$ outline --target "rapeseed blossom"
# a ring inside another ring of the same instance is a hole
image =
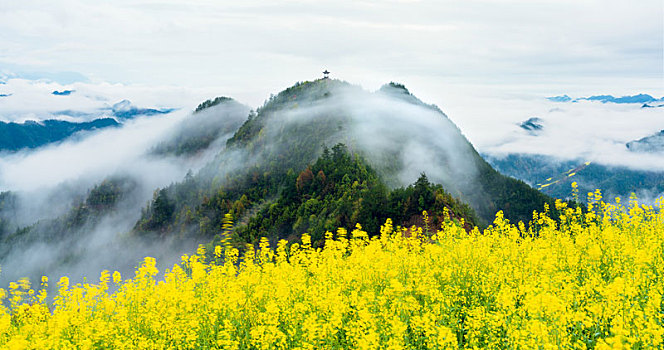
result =
[[[36,292],[27,280],[19,280],[0,292],[6,306],[0,310],[0,344],[7,349],[358,349],[421,349],[486,348],[490,349],[575,348],[615,349],[624,348],[663,348],[664,331],[664,215],[660,201],[655,208],[641,205],[632,198],[628,207],[603,203],[599,192],[593,192],[587,213],[557,202],[561,217],[557,222],[544,213],[534,213],[532,224],[510,224],[499,211],[493,224],[481,233],[477,228],[467,233],[461,225],[448,221],[438,230],[430,233],[428,228],[394,228],[388,219],[378,235],[371,238],[359,226],[350,233],[343,229],[327,233],[324,248],[312,248],[310,236],[304,235],[300,243],[278,242],[274,248],[265,238],[242,254],[232,247],[216,247],[211,259],[202,248],[169,269],[160,280],[154,258],[147,258],[131,278],[103,270],[98,283],[71,285],[66,277],[57,282],[58,293],[48,300],[45,290],[49,280],[44,278]]]

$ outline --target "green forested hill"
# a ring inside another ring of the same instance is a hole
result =
[[[446,207],[453,216],[481,226],[490,223],[498,210],[503,210],[507,219],[529,222],[533,210],[543,208],[546,202],[553,208],[553,200],[520,181],[501,175],[482,159],[460,131],[438,107],[424,103],[409,93],[403,85],[390,83],[374,94],[339,80],[322,79],[316,81],[299,83],[269,98],[263,106],[252,112],[226,144],[226,148],[197,174],[191,174],[181,182],[156,192],[154,198],[135,227],[136,235],[151,232],[169,236],[202,235],[212,237],[220,231],[224,215],[230,212],[237,225],[233,238],[236,244],[253,242],[260,236],[293,238],[304,232],[309,232],[320,238],[325,230],[340,226],[368,225],[373,232],[383,218],[392,217],[399,225],[413,222],[422,210],[429,210],[433,219]],[[424,189],[427,195],[413,194]],[[326,149],[333,146],[332,156]]]

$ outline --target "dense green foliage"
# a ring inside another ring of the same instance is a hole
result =
[[[621,167],[613,167],[592,163],[587,164],[579,160],[560,160],[550,157],[539,155],[517,154],[511,154],[502,157],[485,156],[491,165],[501,172],[532,184],[542,192],[553,197],[563,199],[571,197],[571,182],[577,182],[580,194],[591,192],[600,187],[608,198],[616,197],[629,198],[631,193],[644,191],[650,194],[656,195],[664,192],[664,172],[642,171]]]
[[[226,102],[233,100],[229,97],[221,96],[213,99],[209,99],[199,104],[195,110],[195,112],[199,112],[207,108]]]
[[[175,208],[174,204],[169,198],[166,189],[155,190],[153,199],[143,211],[143,217],[148,218],[145,220],[138,221],[136,228],[143,231],[154,231],[163,230],[165,226],[171,222]]]
[[[234,242],[255,242],[263,235],[275,240],[286,238],[293,240],[305,233],[310,233],[315,245],[323,242],[325,232],[334,230],[339,227],[352,228],[360,222],[370,232],[379,232],[380,226],[388,217],[399,225],[422,224],[421,213],[427,210],[433,219],[426,223],[438,227],[444,218],[445,211],[456,217],[461,217],[470,225],[478,224],[472,209],[454,199],[439,185],[430,184],[424,173],[415,184],[408,187],[389,190],[376,173],[361,157],[349,154],[344,145],[338,144],[329,151],[325,149],[322,156],[311,166],[306,167],[298,176],[291,172],[287,176],[285,185],[278,199],[266,205],[243,226],[236,231],[234,237]]]
[[[136,224],[136,232],[187,235],[194,231],[201,235],[211,237],[220,232],[225,214],[229,213],[237,222],[237,227],[231,238],[233,243],[240,247],[247,243],[256,243],[259,237],[266,235],[275,240],[281,238],[296,239],[304,232],[310,233],[316,242],[322,242],[324,231],[340,227],[352,228],[358,223],[377,230],[385,219],[391,218],[400,225],[425,224],[421,215],[424,210],[429,211],[430,219],[426,224],[437,226],[447,218],[462,219],[470,227],[479,223],[472,209],[454,198],[439,185],[430,184],[424,173],[417,182],[409,187],[390,190],[360,155],[351,155],[343,144],[338,144],[330,150],[325,149],[316,162],[308,166],[298,174],[291,169],[281,176],[270,176],[269,172],[260,176],[256,173],[249,177],[237,176],[231,185],[208,196],[203,190],[196,191],[198,183],[190,173],[182,183],[155,192],[153,200],[144,211],[143,218]],[[200,204],[192,206],[182,203],[196,203],[200,199]],[[216,241],[226,237],[216,236]]]
[[[12,122],[8,123],[0,121],[0,150],[16,151],[25,148],[35,148],[50,143],[61,141],[80,131],[100,129],[110,127],[115,127],[120,124],[113,118],[102,118],[87,122],[82,122],[78,123],[60,120],[46,120],[41,122],[29,121],[22,123],[16,123]]]
[[[478,186],[482,186],[487,203],[478,214],[483,217],[488,217],[492,213],[502,210],[506,218],[513,222],[521,221],[525,223],[529,222],[532,218],[532,213],[535,208],[542,208],[546,205],[553,209],[555,202],[553,198],[534,189],[523,181],[519,180],[503,175],[495,170],[486,162],[482,159],[478,166],[480,173],[478,177]],[[558,219],[558,213],[552,212],[552,217]]]
[[[309,162],[316,158],[313,154],[319,154],[324,141],[333,136],[336,132],[347,128],[348,117],[341,111],[329,112],[311,119],[309,123],[305,122],[297,125],[281,124],[279,132],[276,139],[268,138],[265,132],[275,132],[267,126],[274,113],[285,111],[296,111],[303,107],[309,107],[334,96],[332,90],[338,87],[360,89],[342,81],[327,79],[310,82],[299,82],[276,95],[271,95],[264,105],[251,114],[240,128],[227,142],[228,146],[248,148],[253,151],[258,150],[266,146],[265,141],[275,142],[279,146],[289,146],[288,151],[293,151],[299,154],[307,154]],[[281,161],[292,159],[291,154],[284,154],[283,149],[277,148],[268,157],[277,157]],[[302,159],[296,158],[294,162],[301,166]]]

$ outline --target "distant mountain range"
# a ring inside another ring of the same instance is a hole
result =
[[[36,148],[51,143],[63,140],[81,131],[88,131],[121,125],[114,118],[100,118],[89,122],[82,122],[78,123],[60,120],[28,121],[21,123],[7,122],[0,122],[0,150],[5,151],[15,151],[27,148]]]
[[[571,182],[577,182],[581,202],[585,200],[586,193],[600,189],[610,201],[617,196],[626,200],[633,192],[647,200],[660,195],[664,194],[664,172],[636,170],[619,166],[608,166],[589,162],[582,160],[562,160],[547,155],[514,153],[506,155],[493,155],[483,154],[484,158],[497,170],[506,175],[525,181],[542,192],[553,197],[563,199],[572,197]]]
[[[68,96],[75,92],[75,90],[68,90],[58,91],[56,90],[52,92],[52,95],[61,96]]]
[[[87,119],[94,118],[98,116],[105,116],[114,117],[117,119],[131,119],[137,116],[147,116],[161,114],[166,114],[178,110],[174,108],[164,108],[160,109],[148,108],[139,108],[133,105],[130,101],[125,99],[118,102],[109,107],[104,107],[91,112],[87,112],[72,110],[62,110],[51,113],[56,116],[68,116]],[[63,91],[56,95],[66,95]]]
[[[62,141],[82,131],[89,131],[119,126],[125,121],[136,117],[170,113],[175,109],[161,109],[139,108],[133,106],[129,100],[123,100],[110,107],[94,112],[84,112],[68,110],[55,112],[54,115],[72,116],[86,118],[103,115],[91,121],[79,122],[51,119],[40,121],[27,121],[20,123],[0,121],[0,151],[17,151],[23,149],[37,148],[52,143]],[[55,95],[70,95],[72,90],[54,91]]]
[[[640,139],[627,142],[625,145],[629,151],[637,153],[653,153],[664,152],[664,129],[651,135],[646,136]],[[532,117],[518,124],[518,126],[532,136],[538,136],[545,129],[545,121],[538,117]]]
[[[611,95],[598,95],[586,97],[573,98],[565,94],[560,96],[547,97],[548,101],[559,102],[576,102],[585,100],[590,101],[598,101],[604,103],[630,104],[633,103],[643,104],[643,107],[662,107],[664,104],[657,104],[660,103],[664,103],[664,97],[658,99],[648,94],[640,94],[629,96],[615,97]]]

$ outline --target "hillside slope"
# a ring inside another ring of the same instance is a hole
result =
[[[563,160],[543,155],[519,154],[510,154],[503,156],[495,156],[485,155],[486,159],[497,169],[504,174],[527,181],[542,192],[553,197],[563,199],[572,197],[572,181],[577,183],[579,192],[582,196],[597,189],[601,189],[607,198],[620,197],[624,199],[629,198],[632,193],[636,194],[639,199],[648,202],[664,193],[664,173],[660,171],[649,171],[633,169],[622,166],[611,166],[579,160]]]
[[[265,224],[278,222],[279,236],[285,237],[302,232],[302,221],[311,222],[310,216],[321,215],[331,208],[327,205],[319,206],[320,213],[310,208],[287,220],[278,221],[271,212],[284,197],[291,195],[298,179],[308,167],[314,169],[325,149],[342,143],[350,155],[366,162],[386,189],[404,188],[416,182],[424,172],[431,183],[439,184],[450,197],[468,203],[477,214],[474,224],[485,225],[492,221],[497,210],[503,210],[507,219],[528,222],[534,209],[542,209],[545,203],[553,204],[553,200],[520,181],[501,175],[485,162],[456,126],[438,107],[424,103],[411,94],[403,85],[392,83],[373,93],[339,80],[322,79],[316,81],[299,83],[270,98],[263,106],[252,112],[244,123],[227,142],[225,149],[197,174],[158,192],[136,226],[136,234],[156,232],[160,235],[213,235],[220,231],[224,215],[230,212],[238,223],[259,230],[244,237],[244,241],[253,241],[271,226]],[[362,221],[336,219],[316,227],[351,226]],[[475,214],[456,212],[457,217],[471,217]],[[403,223],[411,219],[403,217]]]

